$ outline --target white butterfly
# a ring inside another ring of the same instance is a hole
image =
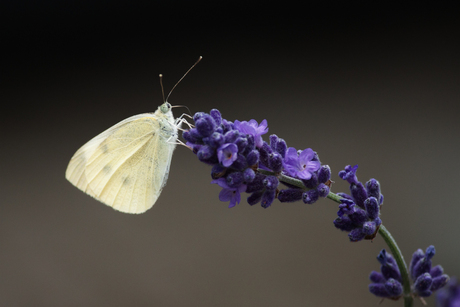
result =
[[[166,100],[154,113],[146,113],[133,116],[122,121],[93,138],[80,148],[71,159],[66,171],[66,178],[79,189],[105,204],[119,211],[127,213],[143,213],[154,205],[167,181],[172,155],[177,143],[178,131],[182,123],[186,121],[180,117],[175,120],[172,113],[171,106]],[[176,84],[173,89],[201,59],[201,57]]]

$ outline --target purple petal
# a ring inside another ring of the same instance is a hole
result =
[[[234,195],[234,190],[230,189],[222,189],[219,194],[219,200],[223,202],[229,201],[232,202]]]
[[[289,147],[286,152],[285,156],[285,160],[296,159],[298,158],[297,151],[295,148],[291,147]]]
[[[255,128],[256,129],[258,128],[258,124],[256,120],[254,119],[252,119],[248,121],[248,123],[250,126]]]
[[[300,153],[299,158],[300,161],[310,161],[314,156],[314,152],[311,148],[307,148]]]
[[[309,161],[307,165],[307,169],[311,172],[315,172],[316,171],[321,167],[321,163],[317,161]]]
[[[230,200],[230,204],[229,204],[228,208],[232,208],[233,207],[237,204],[239,204],[241,200],[241,196],[239,192],[237,191],[233,191],[233,196]]]
[[[257,133],[258,134],[260,135],[268,133],[268,126],[267,121],[265,118],[256,129]]]
[[[246,191],[247,185],[243,184],[244,185],[240,185],[237,190],[237,193],[242,193]],[[239,201],[238,202],[239,204]]]
[[[312,175],[311,174],[308,170],[308,168],[307,168],[302,171],[298,171],[297,169],[296,176],[297,177],[301,179],[308,180],[310,179]]]
[[[229,189],[229,187],[225,178],[221,178],[211,181],[211,184],[217,184],[221,187],[225,189]]]

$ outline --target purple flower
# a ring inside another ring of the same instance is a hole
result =
[[[369,286],[369,291],[373,294],[379,297],[398,299],[402,295],[403,289],[401,282],[402,281],[400,272],[396,262],[392,255],[387,253],[384,248],[379,254],[377,258],[381,265],[381,272],[372,271],[369,277],[372,283]]]
[[[228,144],[224,144],[218,148],[217,153],[218,159],[221,164],[226,167],[228,167],[237,159],[238,155],[237,156],[238,149],[237,145],[232,143],[226,143]]]
[[[236,119],[234,123],[235,129],[239,130],[242,133],[248,134],[254,136],[255,143],[256,147],[260,148],[261,147],[263,143],[261,135],[268,133],[268,128],[267,121],[265,118],[259,125],[256,120],[252,119],[248,122],[249,121],[243,121],[241,122],[237,120]]]
[[[366,183],[366,187],[357,180],[356,173],[358,166],[351,167],[349,164],[345,169],[339,172],[339,176],[350,183],[351,196],[345,193],[336,193],[342,198],[338,213],[338,218],[334,221],[334,225],[339,229],[349,232],[349,237],[352,242],[359,241],[363,239],[370,240],[374,239],[382,222],[380,218],[380,207],[383,201],[383,196],[380,192],[380,185],[377,180],[372,179]],[[370,195],[375,195],[375,197]]]
[[[311,160],[315,157],[314,151],[310,148],[303,150],[299,155],[294,147],[290,147],[287,151],[284,160],[284,166],[285,172],[291,176],[301,179],[307,180],[311,178],[313,172],[314,172],[320,168],[320,162]]]
[[[449,282],[446,287],[442,289],[438,292],[437,299],[437,306],[442,307],[460,307],[460,282],[456,279],[458,278],[453,277]]]
[[[443,272],[443,268],[439,265],[432,267],[432,259],[436,252],[434,246],[429,246],[424,254],[420,248],[413,255],[410,265],[410,274],[414,282],[413,290],[415,294],[421,297],[429,297],[432,293],[445,286],[449,280],[449,276]]]
[[[246,190],[246,185],[243,184],[238,187],[234,188],[229,187],[225,178],[220,178],[216,180],[214,180],[210,183],[215,183],[219,185],[219,186],[223,188],[219,194],[219,200],[224,202],[229,201],[230,201],[229,207],[227,208],[231,208],[240,203],[241,199],[241,197],[240,193],[245,192]]]
[[[349,165],[344,168],[346,169],[339,172],[339,177],[344,180],[346,180],[351,184],[357,184],[358,182],[358,180],[356,176],[356,172],[358,168],[358,164],[353,167],[350,166],[352,165]]]

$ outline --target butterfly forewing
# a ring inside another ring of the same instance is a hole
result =
[[[158,112],[151,114],[141,114],[129,118],[112,127],[91,140],[76,153],[69,164],[67,178],[79,188],[95,198],[119,211],[130,213],[141,213],[151,208],[157,199],[166,181],[177,134],[177,129],[170,121],[166,115]]]

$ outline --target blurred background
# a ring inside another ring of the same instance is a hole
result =
[[[218,108],[228,120],[268,119],[269,132],[284,138],[290,146],[302,149],[312,147],[333,170],[333,192],[348,191],[348,185],[336,176],[347,164],[359,164],[358,178],[364,182],[373,177],[380,181],[385,200],[381,219],[397,241],[408,263],[414,250],[434,244],[437,250],[433,264],[442,264],[447,274],[460,276],[459,256],[460,212],[457,177],[459,173],[460,23],[453,4],[414,5],[331,1],[296,3],[189,1],[1,1],[2,46],[0,96],[2,115],[0,238],[0,306],[376,306],[381,300],[367,292],[369,272],[381,268],[375,257],[386,245],[379,236],[372,242],[350,243],[346,234],[333,227],[338,204],[324,198],[313,205],[275,203],[268,209],[248,205],[245,200],[232,209],[218,199],[220,187],[210,184],[210,167],[201,163],[183,146],[175,150],[168,183],[154,208],[139,216],[119,213],[89,197],[68,183],[63,175],[73,152],[94,136],[123,119],[136,114],[155,111],[162,101],[158,73],[163,73],[166,93],[186,71],[202,55],[204,60],[182,81],[169,100],[172,105],[187,105],[193,113]],[[401,306],[403,302],[384,301],[385,306]],[[186,109],[174,109],[176,118]]]

